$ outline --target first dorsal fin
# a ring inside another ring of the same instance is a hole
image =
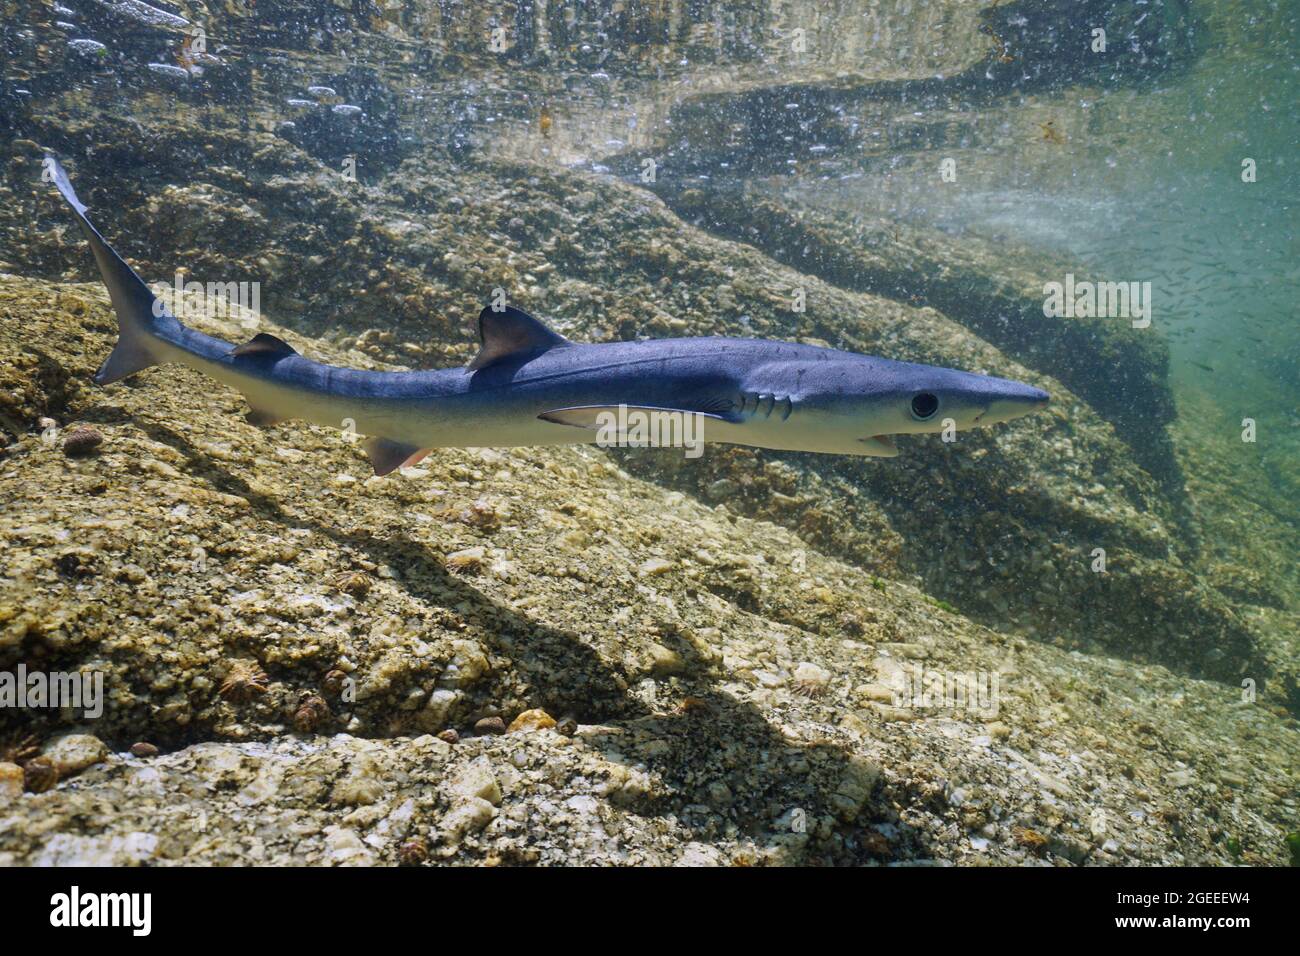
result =
[[[275,336],[268,333],[258,333],[251,340],[234,348],[231,353],[235,357],[250,355],[263,354],[270,354],[282,356],[295,355],[299,354],[292,346]]]
[[[554,347],[571,344],[567,339],[548,328],[545,324],[522,310],[508,306],[497,312],[491,306],[483,308],[479,316],[479,334],[482,348],[468,367],[471,371],[481,369],[514,356],[539,352]]]

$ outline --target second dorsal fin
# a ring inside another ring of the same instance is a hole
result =
[[[235,357],[248,355],[267,354],[284,356],[299,354],[292,346],[275,336],[268,333],[258,333],[249,341],[237,346],[230,352]]]
[[[471,371],[480,369],[517,355],[524,355],[571,343],[539,320],[518,308],[508,307],[496,312],[490,307],[485,307],[479,314],[479,332],[481,348],[478,354],[468,367]]]

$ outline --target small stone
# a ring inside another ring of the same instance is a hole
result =
[[[832,675],[828,670],[810,662],[802,662],[794,669],[794,678],[796,683],[823,686],[829,682]]]
[[[383,795],[383,783],[366,768],[355,772],[334,784],[330,799],[334,805],[345,806],[369,806],[379,801]]]
[[[544,730],[555,727],[557,723],[544,709],[531,709],[523,712],[514,718],[508,728],[508,732]]]
[[[454,706],[464,697],[463,692],[446,688],[439,688],[430,693],[424,708],[429,720],[433,725],[446,725]]]
[[[661,558],[652,558],[642,563],[638,569],[638,573],[642,576],[656,576],[664,574],[673,569],[674,563]]]
[[[592,814],[597,812],[599,807],[598,801],[592,796],[585,794],[581,794],[571,797],[565,801],[565,806],[574,811],[583,814]]]
[[[103,442],[103,436],[93,428],[84,425],[74,427],[66,433],[63,444],[63,449],[66,456],[71,457],[83,457],[88,456],[96,452]]]
[[[1190,786],[1194,783],[1195,777],[1192,771],[1184,769],[1172,772],[1166,775],[1166,780],[1169,785],[1175,788],[1182,788]]]
[[[680,655],[674,651],[658,643],[653,643],[650,648],[651,654],[651,672],[658,676],[663,676],[682,672],[685,668],[685,663]]]
[[[710,501],[719,502],[735,496],[738,490],[738,485],[731,479],[723,478],[715,481],[708,485],[705,492],[706,496]]]
[[[455,729],[449,728],[438,733],[437,738],[449,744],[453,745],[459,742],[460,737],[458,733]]]
[[[498,716],[482,718],[475,723],[474,728],[475,732],[480,735],[495,734],[504,734],[507,729],[503,719]]]
[[[502,798],[502,793],[491,763],[486,757],[479,757],[462,769],[451,781],[450,788],[452,795],[461,798],[481,798],[493,805],[500,805]]]
[[[910,709],[897,707],[873,701],[872,706],[883,720],[891,722],[900,721],[910,721],[916,719],[916,713]]]
[[[337,826],[331,826],[324,829],[327,860],[333,865],[369,866],[375,864],[374,855],[355,831]]]
[[[721,861],[720,851],[716,847],[692,841],[685,846],[675,865],[679,867],[689,867],[693,868],[720,865]]]
[[[929,656],[930,650],[926,645],[918,643],[901,643],[888,643],[880,645],[880,650],[887,650],[893,658],[914,659],[923,659]]]
[[[496,816],[497,810],[493,804],[486,800],[476,797],[470,797],[460,801],[447,813],[442,822],[443,827],[451,842],[456,842],[466,835],[482,829]]]
[[[724,807],[730,805],[734,799],[733,793],[726,783],[719,780],[715,780],[708,785],[707,790],[708,801],[715,806],[720,807]]]
[[[150,743],[141,741],[130,746],[130,753],[135,756],[141,758],[146,758],[156,756],[159,752],[157,747]]]
[[[898,693],[895,689],[881,683],[873,683],[858,686],[855,692],[867,700],[887,704],[892,704]]]
[[[60,779],[71,776],[92,765],[105,759],[108,753],[107,747],[98,737],[88,734],[68,734],[51,740],[44,748],[44,756],[54,764]]]
[[[556,726],[557,732],[565,736],[572,736],[576,734],[578,727],[577,721],[572,717],[565,717],[560,720]]]
[[[482,567],[486,554],[485,547],[479,546],[450,553],[446,558],[446,566],[451,569],[464,570],[476,570]]]
[[[0,807],[21,795],[24,788],[24,770],[16,764],[7,762],[0,762]]]
[[[861,758],[853,758],[848,761],[835,792],[831,795],[830,802],[840,820],[846,823],[852,823],[868,800],[881,776],[881,769],[871,761]]]

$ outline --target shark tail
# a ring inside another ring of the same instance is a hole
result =
[[[118,320],[119,336],[116,346],[93,378],[97,385],[108,385],[145,369],[162,363],[150,343],[155,343],[160,322],[176,323],[164,304],[107,243],[86,216],[86,206],[79,200],[65,171],[53,156],[46,156],[45,165],[58,191],[74,212],[93,252]]]

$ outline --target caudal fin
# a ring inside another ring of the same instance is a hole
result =
[[[115,252],[86,217],[86,207],[78,198],[64,170],[54,157],[46,156],[45,165],[58,191],[74,212],[93,252],[118,320],[119,338],[113,351],[94,377],[95,384],[106,385],[160,363],[149,347],[159,320],[175,322],[165,306],[139,277]]]

